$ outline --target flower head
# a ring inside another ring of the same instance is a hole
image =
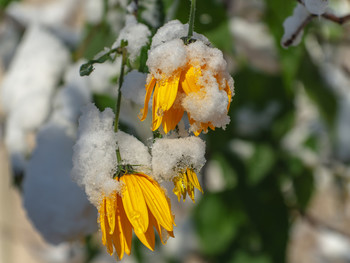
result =
[[[165,194],[157,182],[147,175],[142,173],[135,173],[131,174],[126,174],[120,177],[114,179],[123,184],[121,193],[115,192],[108,196],[105,196],[101,202],[99,209],[99,219],[102,235],[102,242],[107,248],[108,253],[112,255],[115,249],[119,258],[122,259],[125,253],[129,255],[131,251],[132,230],[144,245],[153,251],[155,244],[155,238],[153,226],[159,234],[162,243],[166,242],[162,235],[164,229],[169,235],[173,237],[173,232],[174,219],[171,210],[170,203]]]
[[[205,144],[199,137],[191,136],[191,137],[172,139],[157,139],[153,145],[152,150],[152,166],[154,175],[157,179],[171,181],[174,183],[174,187],[173,191],[180,202],[181,195],[184,201],[188,193],[194,203],[194,188],[196,188],[200,191],[203,192],[197,178],[197,174],[205,163]]]
[[[198,181],[196,173],[191,168],[187,168],[181,173],[177,176],[173,178],[174,187],[173,191],[176,196],[177,194],[178,200],[179,202],[181,198],[181,196],[183,197],[183,201],[185,201],[186,195],[188,194],[192,200],[194,202],[195,202],[194,195],[194,188],[196,188],[203,193],[203,191]]]
[[[152,112],[152,130],[156,130],[162,125],[165,134],[174,129],[183,116],[186,110],[191,126],[191,130],[195,135],[199,135],[202,131],[207,132],[208,128],[215,129],[215,127],[225,127],[229,122],[229,118],[227,114],[233,94],[233,80],[226,70],[226,63],[220,50],[210,47],[205,43],[199,40],[187,45],[180,39],[174,39],[156,46],[150,50],[147,63],[150,72],[146,86],[146,93],[144,107],[142,112],[141,121],[145,119],[148,113],[148,104],[153,91]]]

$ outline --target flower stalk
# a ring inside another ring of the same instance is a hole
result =
[[[122,97],[121,93],[121,89],[124,79],[125,66],[127,61],[127,51],[125,47],[127,46],[127,42],[123,40],[122,41],[120,47],[121,51],[122,59],[120,74],[117,96],[117,100],[115,110],[114,132],[118,132],[119,119],[121,104],[121,97]],[[116,152],[118,164],[118,168],[120,166],[122,161],[121,158],[119,147],[117,147]]]
[[[187,41],[188,43],[193,35],[194,27],[195,14],[196,6],[196,0],[191,0],[190,16],[189,19],[189,25],[187,39]]]

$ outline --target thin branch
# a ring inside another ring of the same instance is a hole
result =
[[[317,218],[311,215],[306,213],[302,213],[301,215],[303,219],[307,222],[312,226],[316,228],[321,228],[329,230],[337,233],[349,239],[350,239],[350,233],[347,232],[340,229],[325,222],[324,222]]]
[[[332,14],[327,13],[323,13],[325,14],[322,14],[322,18],[323,17],[326,19],[339,24],[341,25],[349,21],[350,21],[350,14],[340,17],[338,17]]]
[[[311,22],[312,19],[319,16],[314,14],[310,14],[296,30],[291,36],[290,38],[283,43],[283,46],[286,47],[290,46],[294,41],[307,24]],[[350,14],[343,16],[339,17],[333,14],[327,13],[325,13],[321,15],[321,16],[326,19],[341,25],[349,21],[350,21]],[[304,6],[305,6],[304,2],[301,0],[295,0],[299,3]]]
[[[286,47],[290,46],[301,32],[308,23],[310,23],[313,18],[314,18],[313,15],[311,15],[307,17],[303,22],[291,36],[290,38],[283,43],[283,46]]]

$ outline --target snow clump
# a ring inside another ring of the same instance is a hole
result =
[[[112,46],[112,49],[119,47],[122,40],[128,41],[128,44],[126,48],[129,54],[129,58],[131,62],[135,62],[137,58],[140,54],[141,48],[146,45],[149,41],[149,37],[151,36],[151,33],[147,26],[143,24],[137,22],[136,18],[132,15],[128,15],[126,18],[126,23],[125,27],[121,30],[119,35],[117,39]]]
[[[152,167],[154,176],[158,180],[166,180],[170,181],[180,173],[184,171],[188,168],[192,168],[195,173],[198,173],[204,165],[206,161],[204,156],[205,154],[205,142],[198,137],[192,136],[190,137],[174,139],[157,139],[152,147]]]
[[[111,194],[112,192],[120,190],[120,183],[112,178],[116,170],[117,159],[116,154],[117,139],[113,129],[114,113],[110,108],[101,113],[94,104],[90,104],[83,109],[82,114],[79,120],[78,139],[74,147],[72,176],[80,186],[84,187],[88,197],[91,203],[98,207],[103,197]]]
[[[301,42],[303,33],[303,29],[299,30],[301,26],[310,15],[310,14],[307,10],[304,5],[298,3],[293,12],[293,15],[287,18],[286,19],[283,24],[284,30],[284,34],[281,41],[283,47],[286,47],[291,45],[294,46],[298,45]],[[296,38],[295,36],[293,40],[293,36],[296,32],[297,33]]]

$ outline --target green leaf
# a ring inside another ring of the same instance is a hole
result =
[[[0,7],[3,8],[4,8],[12,2],[17,2],[20,0],[0,0]]]
[[[229,262],[230,263],[272,263],[272,262],[269,257],[268,257],[265,255],[256,255],[248,254],[247,252],[243,251],[238,251],[235,255]]]
[[[107,108],[110,108],[114,110],[116,102],[115,99],[107,95],[103,94],[95,94],[97,93],[93,94],[93,101],[98,109],[101,111],[103,111]]]
[[[80,73],[80,76],[87,76],[91,74],[94,69],[93,65],[89,62],[86,63],[82,65],[81,65],[79,73]]]
[[[296,196],[297,206],[301,211],[305,211],[308,205],[314,191],[314,180],[313,171],[304,165],[302,161],[296,158],[290,158],[288,163],[289,163],[290,174],[292,175],[292,179],[295,196]]]
[[[262,144],[260,144],[256,146],[255,151],[252,157],[248,160],[247,165],[247,169],[248,173],[247,182],[249,185],[253,185],[257,184],[267,176],[271,171],[275,163],[276,159],[273,149],[270,146]]]
[[[236,236],[240,226],[245,220],[244,215],[239,208],[238,199],[235,198],[227,193],[213,194],[208,194],[204,195],[199,204],[196,206],[194,216],[196,222],[196,226],[200,239],[200,243],[203,253],[207,255],[213,255],[221,253],[225,251]]]

